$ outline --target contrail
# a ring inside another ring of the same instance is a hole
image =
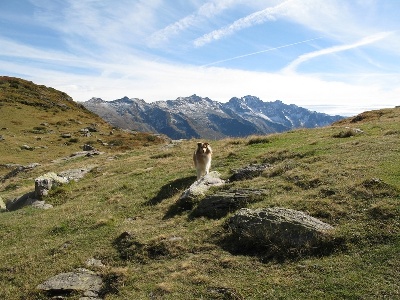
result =
[[[264,50],[247,54],[242,55],[214,62],[206,64],[200,67],[206,67],[212,65],[218,64],[220,63],[229,61],[237,59],[254,55],[271,51],[279,49],[296,45],[319,39],[323,38],[322,37],[318,37],[316,38],[310,39],[298,42],[285,45],[277,47]]]
[[[363,46],[374,43],[387,37],[394,32],[381,32],[376,34],[368,36],[354,43],[330,47],[328,48],[316,51],[301,55],[282,70],[284,72],[291,72],[295,71],[298,66],[302,63],[316,57],[320,56],[348,50]]]

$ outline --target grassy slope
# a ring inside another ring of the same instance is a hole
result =
[[[400,297],[399,253],[400,245],[399,233],[400,221],[399,203],[400,179],[400,108],[362,114],[353,122],[349,119],[329,127],[309,130],[298,130],[281,134],[243,139],[228,139],[212,142],[214,153],[212,169],[218,171],[227,179],[233,170],[251,163],[270,163],[272,167],[261,176],[252,180],[233,183],[226,187],[247,187],[268,189],[267,196],[250,207],[268,207],[279,206],[302,210],[336,227],[337,250],[330,255],[320,257],[300,256],[294,259],[273,259],[257,256],[230,253],[221,242],[226,233],[222,227],[226,219],[212,220],[204,218],[191,219],[187,211],[176,211],[176,202],[183,190],[195,180],[191,159],[191,154],[197,140],[185,141],[172,147],[161,145],[134,148],[123,152],[59,163],[45,163],[36,169],[21,174],[0,184],[0,196],[4,199],[33,188],[33,179],[47,171],[59,171],[95,163],[96,168],[84,179],[55,190],[47,201],[55,206],[52,210],[42,211],[27,207],[17,211],[0,214],[0,299],[42,299],[35,291],[35,286],[54,274],[85,266],[86,259],[93,257],[101,259],[107,268],[99,271],[113,282],[119,282],[118,293],[108,294],[106,299],[235,299],[239,295],[245,299],[374,299],[386,297],[392,299]],[[123,231],[129,231],[140,246],[128,260],[122,258],[112,243]],[[362,129],[364,133],[354,135],[347,127]],[[175,243],[167,243],[170,236],[183,238]],[[16,151],[12,157],[15,161],[23,158]]]
[[[68,156],[73,153],[82,150],[82,145],[86,143],[91,144],[100,151],[119,151],[160,141],[152,135],[138,133],[134,135],[116,129],[111,136],[112,127],[98,116],[85,109],[82,105],[75,102],[65,93],[44,86],[40,86],[28,81],[11,77],[0,76],[0,134],[4,140],[0,141],[0,150],[1,164],[25,164],[34,162],[41,163],[49,162],[54,159]],[[95,128],[97,132],[92,132],[90,137],[83,136],[80,130],[88,127]],[[25,144],[35,149],[32,151],[20,149]],[[0,176],[8,171],[0,168]],[[71,137],[63,138],[62,134],[71,134]],[[109,145],[105,147],[99,140]]]

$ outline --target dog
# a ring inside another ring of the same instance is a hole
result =
[[[199,142],[198,144],[197,142],[197,148],[194,153],[193,156],[194,165],[196,169],[197,175],[197,180],[209,173],[210,168],[211,166],[212,154],[212,150],[209,144],[210,143],[203,143]]]

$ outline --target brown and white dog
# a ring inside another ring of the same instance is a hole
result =
[[[194,163],[197,173],[197,180],[198,180],[205,175],[208,174],[211,166],[212,153],[212,149],[208,143],[203,143],[199,142],[198,144],[197,142],[197,148],[193,155],[193,159]]]

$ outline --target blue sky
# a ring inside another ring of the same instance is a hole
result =
[[[400,0],[163,0],[1,0],[0,5],[0,75],[15,76],[64,91],[76,101],[85,101],[97,96],[107,101],[125,97],[143,99],[147,102],[173,99],[194,94],[222,102],[228,101],[231,97],[256,96],[265,101],[281,100],[287,104],[294,104],[314,110],[331,114],[354,115],[366,110],[393,107],[400,104]]]

